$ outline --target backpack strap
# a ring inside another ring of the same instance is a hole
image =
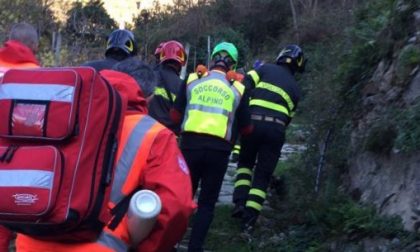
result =
[[[109,229],[114,231],[115,229],[120,223],[124,217],[128,210],[129,205],[132,197],[135,193],[142,189],[142,187],[138,188],[128,195],[122,200],[113,208],[111,209],[111,213],[114,217],[108,225]]]

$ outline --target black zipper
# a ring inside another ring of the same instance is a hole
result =
[[[103,203],[105,196],[105,191],[110,181],[112,173],[113,166],[118,144],[117,133],[119,125],[121,119],[121,114],[122,100],[118,92],[113,89],[111,85],[107,80],[103,79],[105,82],[111,97],[115,98],[115,114],[114,119],[111,126],[110,132],[108,136],[104,159],[99,187],[96,200],[91,212],[86,220],[87,222],[96,226],[99,225],[101,229],[104,223],[98,223],[97,218],[102,208]],[[110,118],[107,118],[107,123],[109,123]],[[91,194],[93,191],[92,187]],[[91,197],[92,200],[92,194]]]

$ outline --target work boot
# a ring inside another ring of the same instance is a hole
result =
[[[235,204],[235,205],[232,211],[231,216],[233,218],[242,218],[245,210],[245,206],[242,204]]]
[[[249,236],[252,235],[255,229],[254,225],[249,224],[247,223],[243,223],[241,227],[242,234],[243,232],[244,234]]]
[[[239,154],[235,153],[232,153],[230,158],[230,162],[235,163],[237,163],[239,158]]]
[[[242,231],[243,232],[250,235],[252,234],[255,228],[254,228],[258,217],[258,213],[254,213],[254,211],[247,209],[243,212],[241,229]]]

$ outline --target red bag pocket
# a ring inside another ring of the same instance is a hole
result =
[[[76,119],[79,101],[79,91],[81,87],[81,79],[79,75],[76,71],[69,69],[52,69],[13,69],[6,72],[0,84],[0,119],[0,136],[8,138],[15,138],[57,140],[62,140],[68,137],[75,132]]]
[[[63,170],[63,158],[59,150],[53,146],[27,146],[23,147],[9,146],[8,147],[0,146],[0,220],[5,221],[12,219],[23,221],[41,221],[54,208],[57,197],[58,190],[60,189],[61,177]]]

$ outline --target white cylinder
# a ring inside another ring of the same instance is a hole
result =
[[[148,190],[140,190],[134,194],[130,201],[130,203],[127,215],[128,229],[131,239],[132,244],[135,248],[143,239],[147,237],[155,225],[156,219],[159,214],[161,210],[161,201],[158,195],[152,191]]]

